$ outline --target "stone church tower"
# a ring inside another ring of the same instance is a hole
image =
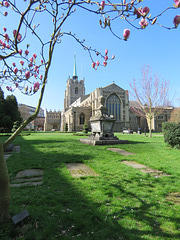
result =
[[[78,79],[76,67],[76,59],[74,54],[74,67],[73,76],[71,79],[70,77],[68,78],[65,92],[64,107],[65,112],[73,102],[74,102],[80,97],[84,96],[85,94],[84,79],[79,81]]]

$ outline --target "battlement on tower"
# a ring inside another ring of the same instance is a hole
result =
[[[46,114],[45,118],[44,129],[46,131],[53,131],[51,130],[59,131],[60,129],[61,113],[61,111],[55,111],[57,110],[51,111],[53,110],[47,111],[46,109]]]

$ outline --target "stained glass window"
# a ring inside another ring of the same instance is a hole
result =
[[[121,103],[119,97],[115,94],[111,94],[108,98],[106,102],[106,106],[108,109],[108,114],[110,115],[114,115],[114,118],[117,120],[121,120]]]

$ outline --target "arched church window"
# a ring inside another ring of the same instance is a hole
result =
[[[84,124],[85,120],[85,116],[82,112],[80,115],[80,125]]]
[[[111,115],[113,115],[116,120],[121,120],[121,103],[119,97],[114,93],[112,94],[108,97],[106,102],[106,106],[108,110],[108,114]]]
[[[78,87],[76,87],[75,90],[75,94],[78,94]]]

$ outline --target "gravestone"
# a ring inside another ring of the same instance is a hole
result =
[[[132,155],[136,155],[135,154],[121,149],[117,148],[107,148],[107,150],[109,150],[113,152],[116,152],[124,156]]]
[[[116,120],[115,121],[114,116],[110,115],[107,114],[107,109],[108,108],[104,107],[105,99],[103,96],[100,96],[98,100],[99,100],[100,104],[100,107],[95,110],[95,116],[92,116],[90,119],[91,131],[92,132],[90,136],[88,138],[84,138],[80,139],[80,142],[85,144],[92,145],[110,145],[128,143],[128,141],[126,140],[119,140],[113,133],[113,127]]]
[[[78,177],[76,178],[87,176],[98,176],[98,174],[92,169],[88,166],[83,163],[66,163],[66,166],[70,172],[73,177]]]
[[[14,224],[17,224],[21,222],[30,215],[29,214],[29,213],[26,209],[22,211],[11,218]]]
[[[11,186],[13,187],[30,186],[37,186],[42,184],[43,182],[43,175],[44,171],[41,169],[27,169],[18,172],[13,180],[11,180]]]

